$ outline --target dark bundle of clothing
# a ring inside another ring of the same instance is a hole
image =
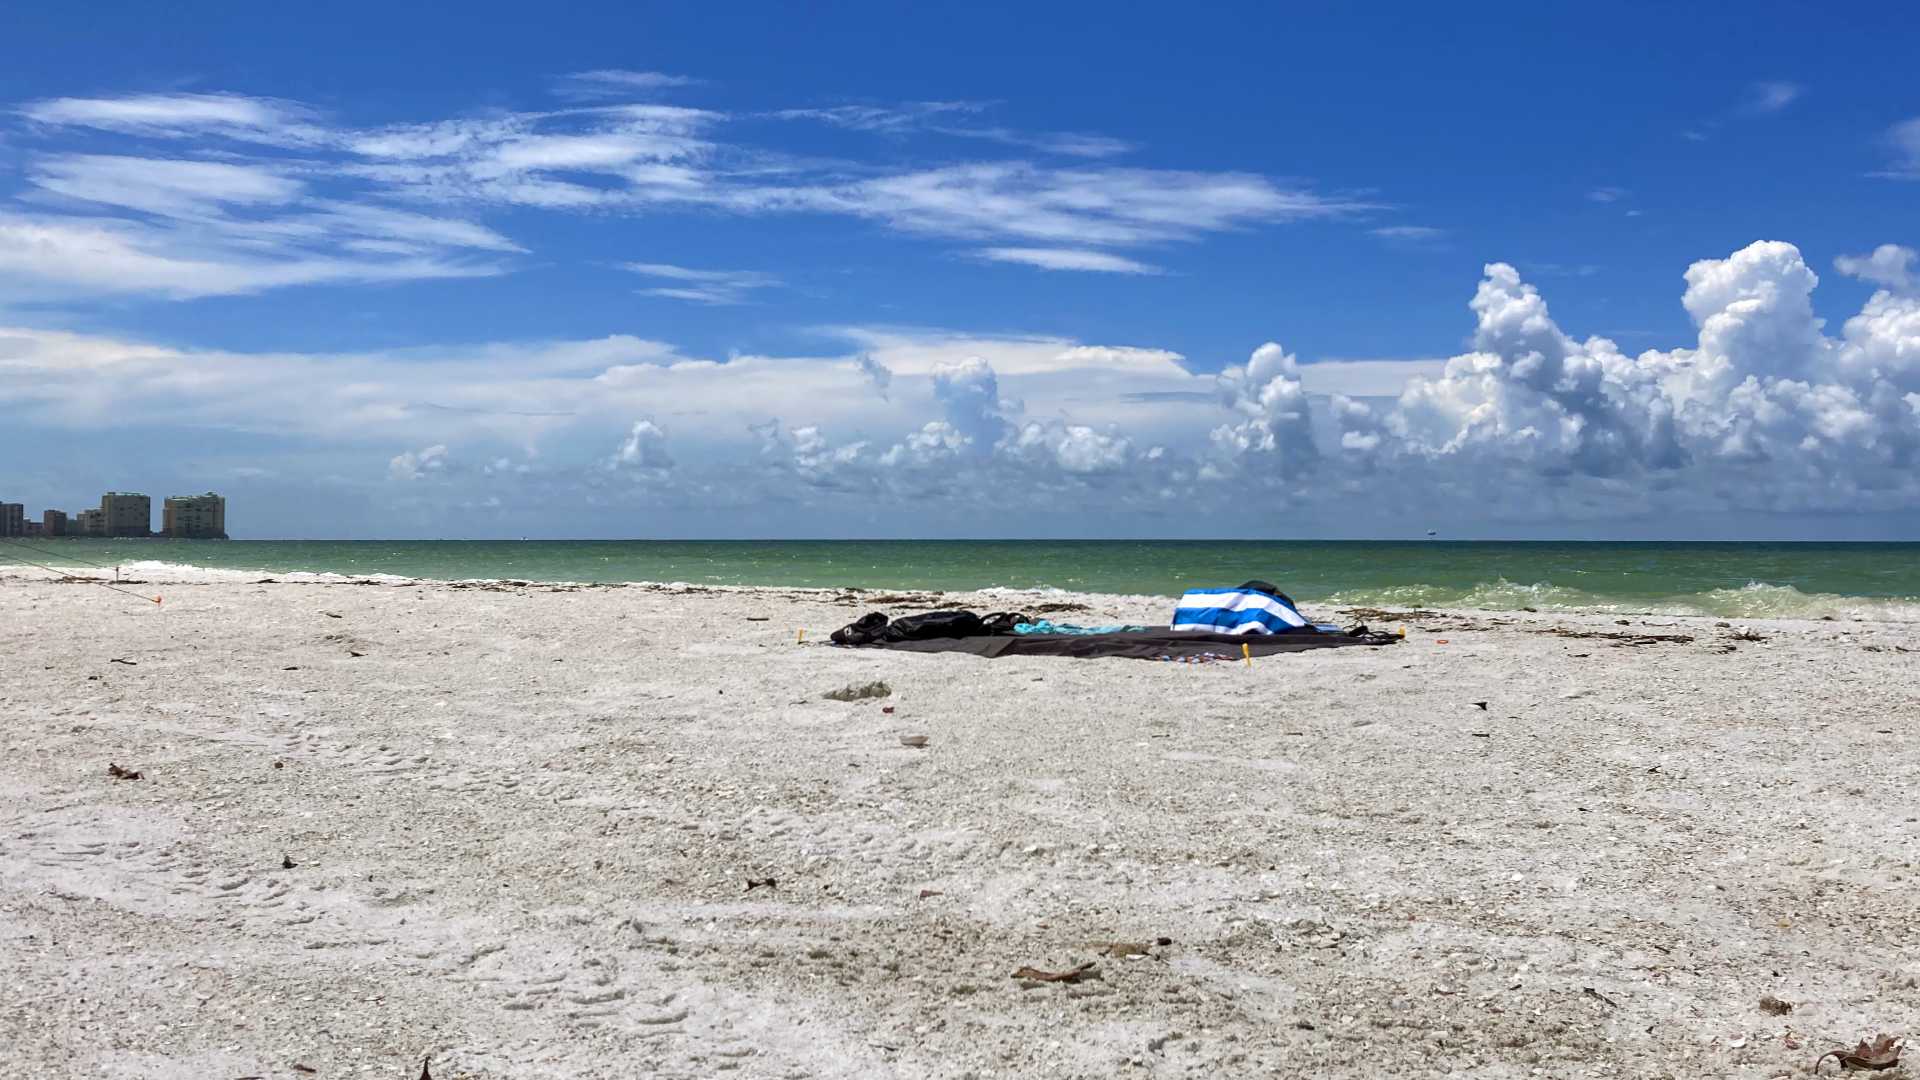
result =
[[[1123,657],[1161,660],[1198,657],[1238,658],[1348,646],[1393,644],[1398,638],[1359,626],[1344,632],[1305,632],[1285,634],[1235,634],[1163,629],[1068,634],[1016,633],[1014,627],[1033,622],[1024,613],[995,613],[983,616],[964,610],[930,612],[891,620],[883,613],[873,612],[831,634],[831,640],[839,646],[872,647],[921,652],[965,652],[987,657],[1010,655],[1041,655],[1083,657]]]
[[[830,638],[835,644],[853,646],[894,643],[923,640],[968,638],[1013,633],[1014,626],[1031,621],[1028,616],[1018,613],[995,613],[984,616],[963,610],[933,612],[891,620],[883,613],[871,613],[833,633]]]

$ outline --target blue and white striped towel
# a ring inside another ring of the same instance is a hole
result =
[[[1233,588],[1187,590],[1178,603],[1172,623],[1173,630],[1194,630],[1233,634],[1260,634],[1292,632],[1308,629],[1307,622],[1288,600],[1264,593]]]

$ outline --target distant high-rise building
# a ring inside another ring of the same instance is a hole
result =
[[[163,504],[163,534],[171,538],[228,539],[224,524],[225,512],[225,498],[215,493],[210,492],[200,495],[167,497]]]
[[[42,519],[43,535],[50,537],[66,535],[68,519],[63,511],[49,509],[44,511]]]
[[[16,503],[0,503],[0,537],[18,537],[24,535],[24,504]]]
[[[151,500],[147,495],[135,493],[107,492],[102,497],[99,509],[105,531],[104,535],[112,537],[146,537],[152,534]]]
[[[73,516],[68,535],[92,537],[103,537],[108,535],[105,523],[105,513],[100,509],[92,508],[80,511]]]

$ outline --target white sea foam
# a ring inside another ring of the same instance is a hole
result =
[[[65,566],[57,568],[60,574],[69,577],[102,581],[129,580],[170,584],[199,584],[252,583],[270,579],[276,582],[322,584],[338,584],[368,582],[383,584],[403,584],[418,580],[390,574],[345,574],[325,572],[280,572],[268,570],[219,568],[153,560],[132,560],[111,566]],[[57,576],[44,568],[24,567],[15,575],[46,578]],[[16,569],[7,566],[9,574]]]
[[[1543,582],[1523,585],[1499,579],[1467,587],[1415,584],[1339,592],[1320,602],[1331,605],[1516,610],[1530,608],[1540,611],[1577,613],[1636,614],[1734,618],[1816,619],[1826,618],[1897,622],[1920,622],[1920,597],[1879,598],[1803,592],[1793,586],[1753,582],[1741,587],[1665,596],[1612,596]]]

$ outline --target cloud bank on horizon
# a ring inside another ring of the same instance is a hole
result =
[[[1471,349],[1440,364],[1304,363],[1271,341],[1219,373],[1193,372],[1175,352],[1044,339],[842,328],[848,351],[826,356],[691,358],[668,344],[628,337],[348,355],[247,354],[184,350],[80,334],[16,329],[0,332],[0,404],[46,427],[85,431],[120,409],[150,410],[184,426],[258,433],[356,451],[402,499],[454,510],[514,505],[529,513],[573,502],[746,511],[798,501],[820,508],[939,506],[952,516],[1136,512],[1162,520],[1256,503],[1272,513],[1336,509],[1354,499],[1387,497],[1424,510],[1462,500],[1514,521],[1540,516],[1596,520],[1631,512],[1898,510],[1920,506],[1920,286],[1914,250],[1892,245],[1840,260],[1839,271],[1879,287],[1833,338],[1810,305],[1818,277],[1791,243],[1764,241],[1688,268],[1683,303],[1699,331],[1693,344],[1629,356],[1606,337],[1572,338],[1551,317],[1544,297],[1508,264],[1490,263],[1469,306],[1476,320]]]
[[[1467,350],[1442,361],[1303,360],[1273,340],[1217,371],[1172,349],[1023,334],[864,324],[804,328],[794,338],[827,346],[705,356],[674,341],[623,334],[346,351],[221,349],[26,322],[0,329],[0,409],[41,434],[90,432],[130,414],[222,444],[202,454],[201,473],[334,494],[402,531],[513,533],[671,532],[676,515],[738,533],[821,532],[818,522],[897,520],[900,532],[1017,533],[1039,516],[1140,533],[1288,528],[1288,522],[1463,520],[1587,527],[1667,515],[1920,513],[1920,256],[1895,243],[1835,260],[1835,271],[1874,290],[1833,335],[1814,309],[1819,276],[1793,243],[1765,239],[1688,267],[1681,303],[1696,332],[1690,342],[1629,353],[1605,335],[1570,335],[1515,264],[1489,262],[1468,307],[1475,322]],[[703,85],[684,75],[596,68],[555,80],[556,107],[360,127],[300,101],[219,92],[40,98],[18,106],[20,189],[0,209],[0,281],[21,311],[83,311],[88,304],[201,302],[288,290],[512,275],[542,257],[525,215],[640,217],[668,212],[852,222],[948,250],[960,262],[1035,276],[1162,280],[1158,252],[1261,228],[1331,222],[1404,250],[1455,243],[1454,229],[1392,221],[1388,200],[1250,172],[1121,165],[1137,144],[1092,133],[1015,131],[968,101],[729,111],[662,104],[657,96]],[[747,308],[794,285],[777,271],[649,257],[604,264],[635,295],[706,308]],[[797,155],[763,139],[768,126],[803,125],[890,140],[933,135],[1010,156],[924,162]],[[1920,177],[1916,119],[1886,134],[1887,178]],[[1773,115],[1797,106],[1803,86],[1767,81],[1736,112]],[[1568,198],[1638,216],[1634,191],[1602,184]],[[317,529],[290,508],[280,532]]]

